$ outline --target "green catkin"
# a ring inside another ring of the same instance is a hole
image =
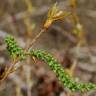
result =
[[[61,83],[62,81],[62,83],[64,86],[65,87],[71,90],[72,91],[82,91],[96,89],[96,85],[91,83],[86,84],[80,83],[79,83],[75,81],[65,72],[63,68],[58,62],[56,59],[54,59],[52,55],[48,53],[48,54],[45,52],[44,52],[37,50],[31,50],[28,52],[30,56],[34,56],[38,59],[45,61],[49,66],[51,70],[55,73],[57,78],[58,78]],[[26,56],[22,48],[20,48],[12,36],[8,36],[5,38],[5,42],[6,42],[8,47],[7,48],[7,49],[11,56],[16,56],[14,57],[19,56],[20,60],[22,60],[26,58]]]
[[[17,58],[17,57],[21,60],[25,59],[25,57],[26,57],[24,52],[22,48],[20,47],[19,46],[12,36],[10,36],[10,35],[6,37],[5,40],[5,41],[7,45],[7,49],[12,58]]]
[[[75,82],[72,78],[71,80],[71,77],[66,73],[61,65],[62,64],[59,64],[57,60],[53,58],[54,57],[50,54],[49,53],[47,54],[44,52],[40,51],[36,50],[38,51],[34,50],[31,50],[30,52],[32,56],[34,56],[39,59],[45,61],[47,64],[48,62],[48,64],[52,71],[55,71],[53,72],[57,75],[56,76],[59,80],[60,81],[61,81],[64,86],[65,87],[71,90],[72,91],[82,91],[96,89],[96,85],[91,83],[86,84],[80,83]]]

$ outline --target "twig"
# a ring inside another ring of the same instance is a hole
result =
[[[26,49],[26,50],[30,50],[31,49],[33,45],[36,41],[41,35],[41,34],[45,32],[45,29],[41,29],[41,31],[37,34],[35,38],[34,37],[32,41]]]

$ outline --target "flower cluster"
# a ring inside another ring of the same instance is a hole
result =
[[[42,60],[48,64],[50,68],[56,75],[56,76],[59,80],[64,86],[65,87],[71,90],[72,91],[82,91],[96,89],[96,84],[89,83],[87,84],[77,82],[70,77],[65,71],[61,65],[62,64],[59,64],[57,60],[53,58],[54,57],[50,54],[39,50],[35,50],[31,49],[32,50],[28,51],[29,54],[27,55],[34,56],[38,59]],[[7,36],[5,39],[6,42],[8,47],[7,48],[8,51],[13,58],[15,57],[19,57],[20,59],[18,60],[22,60],[26,58],[26,56],[22,48],[20,48],[12,36]]]
[[[80,83],[75,82],[70,76],[66,73],[61,65],[62,64],[59,64],[57,60],[53,58],[53,56],[51,54],[37,50],[38,51],[34,50],[31,50],[30,52],[32,56],[34,56],[39,59],[44,61],[48,64],[51,69],[56,75],[59,80],[60,81],[61,81],[64,86],[65,87],[73,91],[78,91],[91,90],[95,88],[96,90],[96,85],[91,83],[86,84]]]
[[[21,60],[25,59],[25,57],[26,57],[24,52],[22,48],[20,47],[19,46],[12,36],[7,36],[5,39],[5,41],[7,45],[7,49],[12,58],[16,58],[14,59],[19,58]]]

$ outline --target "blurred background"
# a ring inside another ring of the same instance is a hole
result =
[[[36,41],[32,47],[34,49],[38,49],[47,51],[51,53],[62,65],[67,72],[74,78],[75,78],[80,81],[85,82],[91,82],[96,83],[96,26],[95,28],[96,22],[96,0],[77,0],[76,2],[76,6],[71,6],[71,3],[75,1],[76,0],[21,0],[0,0],[0,67],[4,66],[8,66],[9,67],[11,63],[10,56],[7,54],[6,49],[6,45],[4,41],[5,37],[10,34],[14,36],[18,43],[22,48],[25,48],[33,39],[40,31],[43,27],[44,24],[47,19],[47,14],[49,9],[53,6],[56,1],[57,1],[59,10],[62,10],[68,12],[72,12],[73,16],[74,17],[66,17],[66,18],[62,20],[58,20],[51,25],[46,32],[41,35]],[[70,91],[63,87],[57,79],[54,73],[53,73],[45,62],[39,60],[35,60],[35,62],[33,62],[32,58],[28,58],[25,62],[20,62],[20,67],[13,73],[9,75],[7,79],[2,82],[0,86],[0,96],[82,96],[96,96],[96,91],[91,91],[82,93],[76,92],[78,93],[71,93]],[[0,75],[2,75],[2,71],[0,68]]]

